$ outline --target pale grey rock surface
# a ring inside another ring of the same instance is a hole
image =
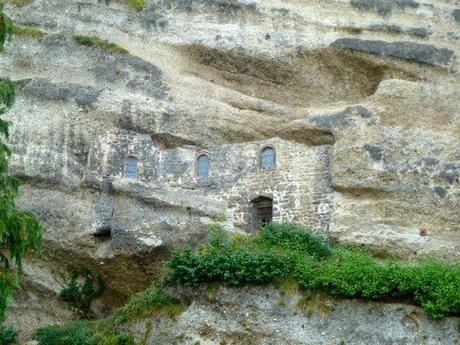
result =
[[[207,227],[229,209],[229,202],[217,197],[213,186],[190,184],[192,169],[188,156],[197,150],[232,151],[230,144],[254,145],[275,138],[311,153],[311,167],[321,163],[322,179],[305,169],[305,183],[295,187],[306,191],[305,219],[318,219],[317,209],[329,212],[318,228],[335,239],[409,259],[431,255],[457,262],[460,257],[460,116],[458,6],[449,1],[306,0],[302,1],[255,0],[247,1],[150,0],[140,13],[120,3],[91,0],[35,0],[20,8],[7,3],[6,11],[18,25],[31,25],[44,31],[44,38],[15,37],[0,58],[0,74],[19,82],[17,101],[7,118],[12,121],[12,173],[24,180],[20,205],[37,213],[47,228],[44,257],[32,260],[25,280],[56,296],[58,290],[51,279],[72,265],[86,265],[101,271],[108,278],[109,292],[104,302],[109,309],[120,304],[129,293],[143,289],[158,273],[173,248],[202,242],[207,237]],[[134,182],[121,180],[119,168],[127,151],[145,147],[143,167],[152,174]],[[109,54],[101,50],[78,45],[71,39],[74,34],[96,35],[128,49],[129,55]],[[224,225],[236,232],[247,217],[228,217]],[[162,175],[150,160],[156,157],[174,173]],[[235,189],[233,203],[247,203],[246,197],[238,199],[240,189]],[[93,235],[110,228],[111,239]],[[249,160],[253,151],[235,150]],[[289,205],[290,190],[286,187],[282,196]],[[27,297],[18,297],[25,309]],[[56,303],[49,306],[65,314]],[[303,209],[296,200],[292,208]],[[14,313],[21,313],[19,301]],[[419,236],[423,228],[429,236]]]
[[[448,318],[441,321],[428,318],[420,308],[403,304],[366,302],[354,300],[336,300],[330,297],[314,296],[307,298],[294,289],[287,294],[273,288],[247,287],[245,288],[222,288],[217,290],[194,292],[183,290],[175,293],[180,297],[194,300],[175,320],[165,317],[157,317],[144,320],[131,330],[140,338],[148,332],[148,345],[173,344],[183,345],[204,344],[213,344],[296,345],[340,344],[355,345],[393,345],[397,344],[412,345],[455,345],[460,343],[459,318]]]

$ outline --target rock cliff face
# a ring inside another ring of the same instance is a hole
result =
[[[261,345],[278,344],[295,345],[342,344],[365,345],[371,344],[382,345],[391,345],[395,344],[414,345],[422,344],[431,345],[452,345],[460,343],[457,318],[447,318],[442,321],[430,319],[418,308],[402,304],[336,300],[329,297],[313,296],[306,298],[293,289],[284,292],[271,288],[249,288],[235,289],[224,288],[205,292],[176,291],[183,298],[194,298],[192,302],[176,320],[166,317],[154,317],[143,320],[131,328],[139,338],[145,337],[147,345],[178,344],[246,344]]]
[[[73,264],[95,267],[108,277],[109,293],[104,303],[110,308],[119,303],[128,293],[144,288],[161,269],[161,263],[175,246],[203,241],[209,224],[217,222],[233,231],[248,231],[251,222],[253,202],[259,195],[273,200],[273,219],[303,222],[339,241],[365,245],[379,252],[407,258],[431,255],[454,261],[460,260],[460,149],[459,8],[452,1],[372,0],[288,0],[150,0],[142,11],[136,11],[121,3],[106,1],[38,0],[20,1],[7,1],[6,11],[16,24],[40,29],[44,35],[17,35],[0,57],[0,74],[18,82],[17,103],[8,118],[14,123],[11,140],[13,152],[12,172],[24,180],[20,205],[36,213],[47,227],[44,256],[30,260],[26,284],[42,292],[33,298],[39,299],[60,290],[54,277]],[[58,307],[55,303],[31,305],[23,295],[11,312],[13,320],[26,305],[34,310],[34,319],[51,320]],[[128,50],[128,55],[76,43],[73,35],[96,35]],[[277,151],[276,172],[260,172],[258,154],[268,144]],[[195,159],[202,151],[210,155],[210,177],[204,182],[195,177]],[[126,156],[134,154],[139,161],[139,177],[133,181],[122,177]],[[69,316],[62,310],[61,321]]]

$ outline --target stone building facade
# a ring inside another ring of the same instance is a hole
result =
[[[329,166],[330,145],[308,146],[297,142],[284,140],[277,137],[266,140],[224,145],[204,149],[196,146],[186,146],[167,148],[147,135],[117,132],[101,135],[90,150],[88,164],[84,179],[85,183],[100,188],[108,188],[117,191],[131,192],[140,197],[161,200],[162,205],[183,207],[189,210],[225,223],[228,227],[234,227],[248,231],[255,231],[260,225],[259,212],[270,212],[270,219],[281,222],[294,222],[304,224],[320,232],[328,231],[332,208],[332,193]],[[264,169],[262,165],[262,151],[268,148],[275,153],[273,169]],[[198,157],[207,155],[209,165],[206,168],[207,176],[199,177]],[[137,163],[137,175],[123,176],[128,161],[131,168],[134,159]],[[161,199],[160,194],[168,197]]]

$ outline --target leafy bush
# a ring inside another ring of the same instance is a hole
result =
[[[94,326],[91,322],[77,321],[64,326],[50,326],[40,329],[37,333],[37,338],[39,345],[91,345],[91,339],[94,330]]]
[[[105,321],[114,325],[120,325],[153,315],[157,312],[164,311],[172,317],[182,310],[182,305],[175,299],[159,288],[152,287],[131,297],[125,305],[119,309],[110,317]],[[108,326],[105,323],[104,326]]]
[[[136,344],[132,337],[129,335],[122,333],[118,333],[116,334],[111,334],[105,337],[101,338],[96,338],[96,340],[92,343],[95,345],[134,345]]]
[[[408,277],[405,281],[407,291],[412,294],[417,302],[421,304],[424,309],[433,317],[440,318],[448,314],[460,314],[460,265],[451,265],[434,261],[430,259],[417,266],[412,267],[408,273]]]
[[[129,335],[123,333],[108,331],[106,335],[102,336],[96,333],[96,323],[85,321],[75,321],[63,326],[50,326],[40,329],[37,333],[37,338],[39,345],[135,345],[133,338]]]
[[[310,231],[306,231],[306,229],[300,225],[289,223],[283,223],[283,224],[272,222],[265,226],[261,231],[258,240],[259,242],[274,246],[279,246],[283,248],[296,251],[303,254],[318,257],[325,257],[331,255],[331,245],[321,236],[314,234]]]
[[[250,248],[245,248],[231,242],[222,230],[212,233],[209,245],[199,253],[194,252],[190,249],[186,249],[183,253],[174,253],[171,260],[168,263],[171,273],[167,280],[171,282],[195,286],[201,282],[223,282],[230,286],[235,286],[245,284],[262,284],[270,282],[274,280],[280,276],[284,268],[284,264],[279,255],[269,249],[262,251],[257,251]]]
[[[91,305],[94,300],[102,296],[106,289],[106,284],[100,273],[95,274],[86,268],[82,268],[78,269],[72,270],[70,278],[65,284],[59,295],[61,299],[70,304],[73,309],[79,313],[82,318],[89,318],[92,316]]]
[[[245,240],[238,239],[230,240],[223,231],[213,233],[207,246],[198,251],[187,249],[180,253],[175,253],[168,264],[170,271],[167,282],[194,286],[204,282],[222,282],[230,286],[246,284],[265,284],[281,279],[295,279],[301,287],[308,289],[318,289],[340,296],[361,298],[374,300],[388,298],[398,298],[420,304],[431,317],[439,318],[451,314],[460,314],[460,264],[452,265],[431,260],[411,264],[393,260],[378,260],[370,252],[338,246],[334,248],[325,240],[299,225],[270,223],[256,237]]]
[[[113,43],[95,36],[76,35],[72,37],[77,44],[96,48],[101,49],[109,53],[124,54],[130,54],[127,50]]]
[[[17,344],[17,339],[19,334],[17,330],[14,327],[0,326],[0,345],[12,345]]]
[[[96,323],[93,334],[90,340],[90,345],[135,345],[133,338],[128,334],[122,332],[126,329],[126,325],[134,322],[139,319],[151,316],[157,313],[164,313],[172,317],[176,315],[182,311],[182,304],[170,296],[160,288],[154,286],[146,290],[131,297],[126,304],[110,316]]]
[[[179,302],[160,288],[153,286],[152,287],[131,297],[126,304],[110,316],[102,320],[96,321],[76,321],[64,326],[51,326],[40,329],[37,334],[39,345],[136,345],[136,343],[131,335],[123,332],[129,329],[125,326],[139,319],[154,315],[157,313],[164,313],[172,317],[181,312],[183,307]]]

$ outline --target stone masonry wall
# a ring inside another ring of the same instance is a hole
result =
[[[309,226],[318,231],[327,231],[332,209],[332,193],[329,168],[330,145],[310,146],[276,138],[260,141],[223,145],[206,149],[194,146],[184,146],[170,149],[164,148],[148,136],[124,132],[120,133],[108,133],[99,137],[90,151],[88,167],[85,176],[85,183],[100,188],[110,189],[114,180],[123,179],[122,174],[124,163],[127,156],[136,156],[139,160],[139,176],[137,181],[148,190],[166,189],[175,192],[175,198],[180,199],[183,192],[199,198],[208,197],[226,205],[225,219],[228,226],[246,230],[250,230],[251,201],[260,196],[264,196],[273,199],[273,220],[283,222],[296,222]],[[260,156],[262,149],[269,146],[276,151],[276,170],[261,170],[260,165]],[[196,175],[196,159],[203,151],[210,157],[209,178],[199,179]]]

